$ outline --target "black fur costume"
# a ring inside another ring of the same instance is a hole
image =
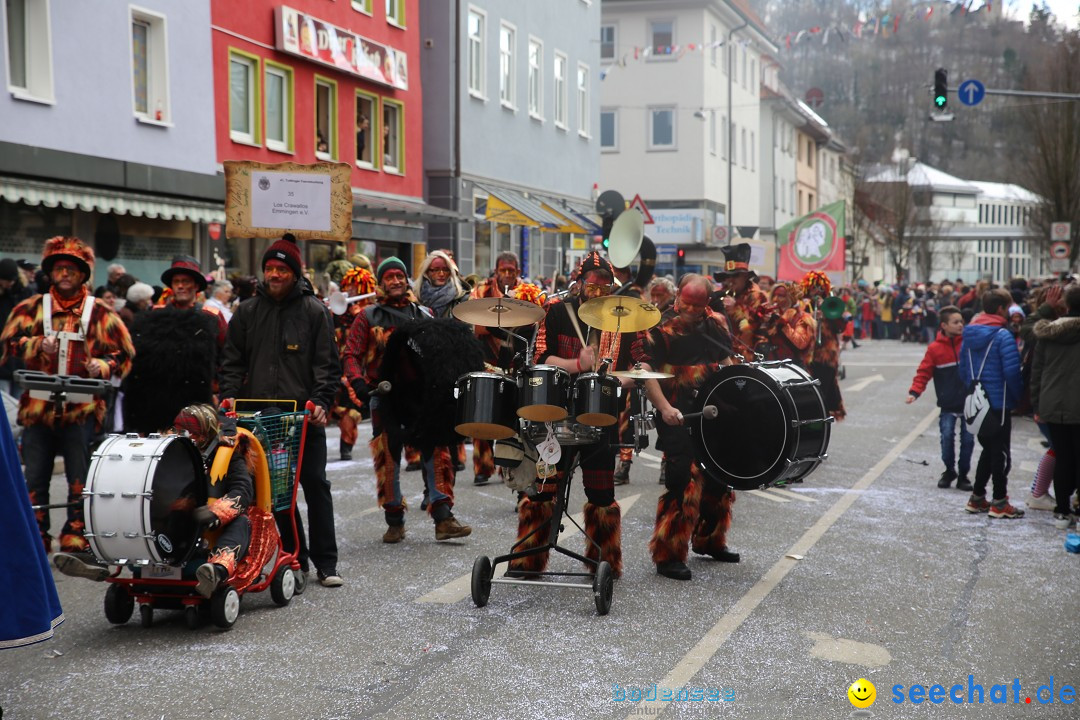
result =
[[[185,406],[196,403],[213,403],[214,375],[217,364],[217,322],[214,316],[200,310],[180,310],[170,306],[138,314],[131,330],[135,354],[131,371],[123,383],[124,399],[124,419],[126,431],[145,434],[170,428],[178,412]]]

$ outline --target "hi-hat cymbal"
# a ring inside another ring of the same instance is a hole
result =
[[[609,296],[591,299],[579,306],[578,315],[583,322],[592,327],[604,331],[626,333],[650,329],[661,321],[661,313],[655,305],[636,298],[625,296]]]
[[[545,311],[535,304],[527,301],[506,297],[500,298],[483,298],[466,301],[453,308],[453,315],[458,319],[469,324],[487,327],[499,327],[510,328],[535,324],[545,317]]]
[[[671,378],[675,376],[670,373],[643,370],[639,368],[621,371],[610,371],[608,374],[615,377],[626,378],[637,380],[646,380],[653,379],[658,380]]]

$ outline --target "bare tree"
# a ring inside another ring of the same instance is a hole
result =
[[[920,223],[920,217],[914,190],[908,182],[907,175],[911,167],[905,156],[894,166],[865,166],[858,176],[855,193],[855,217],[856,227],[868,236],[877,235],[884,242],[897,280],[905,279],[908,274],[913,253],[919,244],[917,229]]]

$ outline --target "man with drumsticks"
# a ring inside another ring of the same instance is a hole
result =
[[[683,425],[683,413],[690,411],[695,391],[706,377],[723,365],[732,364],[733,348],[723,318],[708,307],[712,286],[707,277],[691,275],[684,278],[675,301],[675,315],[650,330],[640,332],[633,346],[633,358],[643,369],[671,373],[675,377],[662,381],[646,380],[646,391],[660,418],[656,428],[666,454],[665,492],[659,499],[650,550],[659,575],[678,580],[690,580],[692,575],[686,563],[691,536],[694,552],[725,562],[739,562],[739,555],[726,546],[726,534],[731,522],[731,507],[735,499],[733,489],[707,478],[693,458],[689,432]]]
[[[0,335],[0,365],[10,357],[20,358],[28,369],[54,374],[106,379],[127,375],[134,351],[127,328],[111,306],[95,298],[87,287],[95,254],[76,237],[55,237],[46,242],[41,269],[51,277],[48,291],[23,300],[12,311]],[[106,405],[104,396],[69,395],[59,415],[48,391],[26,390],[19,399],[18,421],[25,429],[22,441],[27,484],[32,505],[48,505],[49,487],[55,455],[63,453],[69,490],[67,520],[60,534],[60,548],[66,552],[85,552],[89,547],[84,532],[82,492],[90,461],[89,442],[105,417]],[[46,552],[52,551],[48,510],[35,513]]]
[[[593,332],[591,337],[599,339],[596,345],[585,342],[577,312],[581,302],[611,294],[614,275],[609,261],[595,251],[588,254],[578,269],[578,280],[582,285],[580,298],[549,304],[545,320],[540,323],[535,343],[534,363],[557,366],[574,375],[593,371],[601,359],[618,357],[621,335],[613,332]],[[586,500],[584,508],[585,533],[591,540],[586,551],[587,558],[606,560],[611,566],[614,577],[620,577],[622,568],[621,532],[621,511],[614,494],[614,452],[605,435],[598,443],[565,449],[558,465],[560,475],[569,466],[575,454],[579,457]],[[518,531],[516,551],[522,551],[545,545],[548,537],[547,529],[553,513],[553,497],[558,488],[557,477],[537,480],[538,494],[531,497],[522,495],[518,505]],[[544,551],[511,561],[508,574],[544,571],[549,554]]]
[[[751,247],[747,242],[734,245],[721,247],[725,260],[723,270],[714,273],[715,281],[723,283],[725,294],[721,297],[722,309],[714,304],[713,308],[726,313],[735,341],[734,349],[737,355],[747,362],[754,361],[754,353],[760,339],[759,332],[762,322],[761,307],[767,303],[767,297],[756,282],[757,275],[750,269]]]

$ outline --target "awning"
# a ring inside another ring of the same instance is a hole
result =
[[[495,188],[480,184],[479,186],[489,194],[485,218],[490,221],[501,223],[553,229],[566,223],[566,219],[547,210],[538,202],[526,197],[518,192],[500,188]]]
[[[395,221],[407,223],[430,223],[467,222],[472,220],[466,215],[422,202],[360,194],[353,192],[353,220]]]
[[[563,232],[570,232],[580,234],[594,235],[602,233],[602,227],[590,218],[591,211],[581,204],[565,200],[550,200],[544,199],[544,206],[551,209],[569,220],[577,229],[559,230]]]
[[[225,222],[224,206],[219,203],[182,199],[169,197],[18,178],[0,177],[0,197],[12,203],[23,202],[32,206],[43,205],[50,208],[61,206],[65,208],[133,216],[197,222]]]

